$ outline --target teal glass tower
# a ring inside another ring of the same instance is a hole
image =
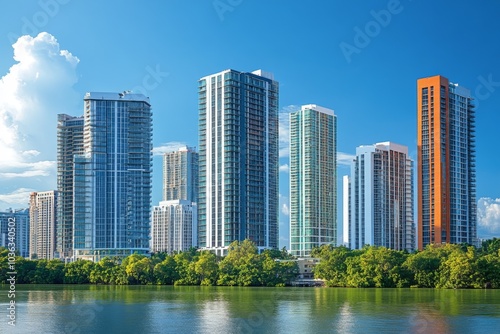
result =
[[[248,73],[231,70],[227,70],[201,78],[198,86],[199,102],[199,147],[198,244],[200,248],[213,251],[220,255],[225,254],[230,243],[236,240],[250,239],[261,249],[278,247],[278,199],[279,148],[278,143],[278,102],[279,88],[271,73],[259,71]]]
[[[149,99],[145,95],[125,93],[87,93],[84,99],[84,154],[75,156],[74,177],[74,249],[75,257],[97,261],[106,256],[116,256],[123,257],[134,253],[145,254],[149,252],[149,242],[151,198],[152,148],[152,113]]]
[[[292,255],[302,257],[309,256],[313,248],[325,244],[336,244],[337,218],[337,192],[336,177],[337,173],[336,156],[336,117],[333,110],[314,105],[303,105],[300,110],[290,114],[290,251]]]

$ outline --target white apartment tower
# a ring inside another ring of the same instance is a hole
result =
[[[179,200],[183,200],[196,203],[198,195],[198,154],[193,147],[181,147],[178,151],[165,153],[163,157],[163,201]]]
[[[197,208],[196,203],[184,200],[173,200],[160,202],[158,206],[154,206],[152,212],[151,241],[151,252],[166,252],[170,254],[175,251],[185,251],[197,244]]]
[[[356,157],[352,166],[350,178],[345,178],[343,182],[348,182],[349,188],[344,186],[344,197],[349,198],[349,205],[344,207],[344,216],[349,216],[348,235],[350,249],[359,249],[366,245],[382,246],[397,250],[406,250],[411,251],[415,249],[415,227],[413,209],[413,161],[408,157],[408,147],[389,142],[384,142],[373,145],[361,146],[356,149]]]
[[[29,259],[46,259],[50,260],[54,258],[54,254],[56,250],[56,229],[57,209],[58,191],[46,191],[44,192],[32,192],[30,195],[30,206],[29,210],[30,222],[30,236]]]

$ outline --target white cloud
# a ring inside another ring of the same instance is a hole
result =
[[[353,159],[355,159],[355,155],[350,154],[341,152],[337,152],[337,164],[340,165],[347,166],[351,166]]]
[[[36,190],[25,188],[20,188],[8,194],[0,194],[0,204],[3,206],[8,207],[21,208],[25,208],[29,206],[29,197],[31,192]]]
[[[153,147],[153,155],[156,156],[160,156],[164,154],[165,153],[177,151],[180,148],[187,146],[186,143],[173,141],[171,142],[164,143],[157,147]]]
[[[288,197],[280,193],[279,196],[279,203],[281,210],[280,209],[281,214],[286,215],[284,216],[289,216],[289,207],[288,205],[289,201]]]
[[[41,153],[39,151],[35,150],[26,150],[28,151],[24,151],[23,150],[22,155],[28,157],[37,156]]]
[[[73,86],[77,81],[76,69],[79,59],[66,50],[61,50],[56,38],[49,33],[43,32],[36,37],[22,36],[13,45],[14,52],[13,57],[16,62],[5,75],[0,78],[0,184],[0,194],[5,193],[9,189],[22,188],[20,189],[35,188],[40,191],[54,189],[56,185],[55,169],[57,113],[77,114],[81,113],[82,97],[74,90]]]
[[[478,219],[478,237],[486,239],[496,237],[500,237],[500,198],[494,199],[485,197],[479,199],[477,207]]]
[[[40,170],[34,170],[32,171],[14,172],[0,173],[0,178],[8,178],[6,179],[13,178],[26,178],[38,176],[49,176],[51,172]]]
[[[289,211],[288,205],[286,204],[282,204],[282,207],[281,211],[285,216],[289,216],[290,212]]]
[[[279,170],[281,172],[288,173],[289,171],[289,165],[287,164],[283,164],[285,165],[280,165]]]

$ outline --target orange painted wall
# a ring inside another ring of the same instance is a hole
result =
[[[417,171],[418,193],[417,197],[418,227],[418,249],[422,250],[424,248],[423,239],[423,198],[422,175],[423,171],[422,164],[422,145],[423,141],[422,126],[422,88],[428,87],[428,107],[429,137],[429,154],[430,164],[429,168],[430,196],[430,226],[431,230],[430,243],[443,243],[442,234],[443,228],[446,232],[448,242],[449,240],[449,219],[450,209],[448,192],[449,186],[449,155],[446,151],[444,165],[441,159],[441,107],[440,103],[441,97],[440,88],[444,85],[446,97],[445,108],[446,122],[445,131],[449,132],[449,118],[448,95],[449,80],[441,76],[434,76],[417,80]],[[434,99],[431,99],[431,87],[433,87]],[[432,217],[432,204],[434,204],[434,220]],[[434,237],[432,237],[432,229],[434,229]],[[449,138],[447,132],[445,138]],[[444,146],[449,147],[448,142]],[[434,162],[431,161],[434,156]],[[433,145],[432,138],[434,139]]]

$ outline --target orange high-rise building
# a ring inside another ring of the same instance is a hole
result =
[[[475,244],[477,239],[475,179],[475,117],[471,95],[469,90],[449,82],[447,78],[440,76],[434,76],[417,80],[417,98],[418,118],[417,143],[418,165],[417,169],[418,185],[418,249],[422,249],[429,244],[454,243],[464,243]]]

